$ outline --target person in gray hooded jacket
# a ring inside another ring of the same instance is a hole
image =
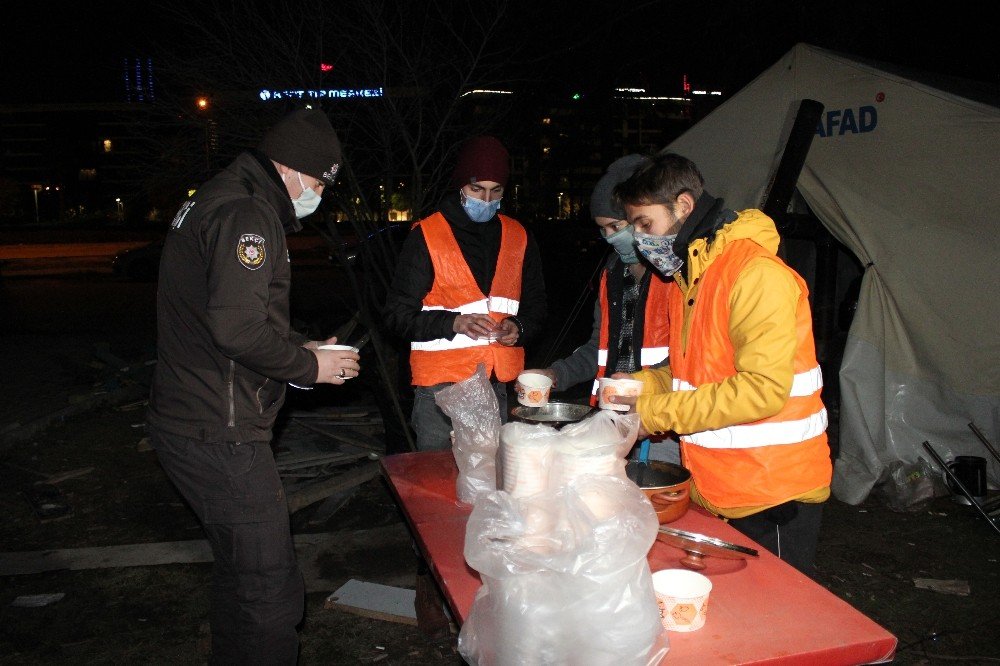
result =
[[[554,361],[549,368],[524,371],[546,375],[553,380],[553,390],[564,391],[583,382],[592,382],[591,404],[597,403],[597,379],[618,372],[633,372],[645,367],[665,364],[669,353],[666,293],[669,283],[649,268],[636,254],[632,232],[623,208],[613,197],[614,188],[629,178],[648,158],[638,154],[629,154],[613,162],[596,184],[591,197],[590,212],[603,237],[615,251],[610,253],[602,271],[599,290],[594,308],[594,320],[591,338],[565,358]],[[660,438],[651,444],[653,458],[679,463],[678,444],[669,438]]]
[[[360,372],[357,352],[325,350],[291,331],[289,309],[291,274],[285,234],[302,228],[298,220],[317,209],[324,188],[332,185],[341,161],[340,141],[323,112],[303,108],[283,118],[265,136],[257,150],[245,152],[182,205],[168,231],[161,260],[157,299],[157,359],[147,418],[152,443],[163,469],[200,519],[214,554],[211,596],[212,664],[295,664],[298,650],[296,627],[303,615],[304,589],[291,538],[286,500],[270,446],[272,426],[284,399],[286,384],[343,383]]]

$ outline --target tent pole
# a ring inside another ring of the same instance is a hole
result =
[[[813,290],[813,318],[814,334],[817,344],[818,360],[822,363],[830,360],[830,345],[833,341],[834,334],[838,247],[833,237],[824,227],[815,236],[816,266]]]
[[[825,106],[816,100],[802,99],[778,165],[773,174],[761,208],[763,212],[773,219],[782,234],[799,232],[814,243],[816,254],[816,268],[812,298],[814,334],[817,346],[817,356],[821,364],[830,360],[830,347],[834,333],[834,316],[836,309],[836,280],[838,247],[830,233],[815,219],[804,221],[802,217],[789,214],[788,208]]]
[[[762,206],[763,212],[776,221],[785,215],[797,182],[813,140],[824,105],[816,100],[804,99],[801,102],[779,163],[774,173]]]

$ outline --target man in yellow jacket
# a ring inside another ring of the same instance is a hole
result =
[[[614,190],[633,226],[637,249],[662,275],[674,277],[668,300],[671,345],[669,366],[631,374],[645,384],[639,398],[617,398],[618,402],[633,402],[641,420],[639,437],[673,431],[680,435],[683,464],[692,472],[692,499],[803,572],[811,575],[824,500],[828,499],[832,468],[826,435],[827,415],[821,399],[822,375],[816,359],[807,288],[803,279],[776,255],[780,239],[773,221],[758,210],[732,211],[704,191],[703,179],[694,162],[676,154],[662,153]]]

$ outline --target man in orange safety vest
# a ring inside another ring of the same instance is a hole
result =
[[[645,382],[639,398],[615,397],[616,402],[633,404],[641,419],[640,436],[674,431],[680,435],[683,464],[692,472],[692,499],[803,572],[811,575],[823,504],[829,497],[832,468],[826,434],[827,413],[821,398],[822,374],[816,358],[807,285],[776,253],[780,239],[774,222],[759,210],[731,211],[704,190],[703,179],[693,162],[673,153],[660,153],[615,189],[634,230],[637,249],[662,275],[672,276],[677,287],[668,294],[670,355],[668,367],[644,370],[630,376]]]
[[[507,382],[515,379],[524,367],[524,340],[541,330],[547,306],[540,254],[532,238],[517,220],[499,212],[509,173],[509,155],[495,137],[479,136],[467,140],[461,147],[448,191],[436,212],[415,224],[404,244],[383,313],[387,327],[410,344],[410,365],[414,399],[411,421],[418,450],[449,449],[451,422],[433,400],[436,393],[450,385],[468,378],[483,363],[497,396],[502,421],[506,421]]]

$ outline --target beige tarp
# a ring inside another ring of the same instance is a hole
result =
[[[815,99],[826,106],[798,185],[798,193],[824,225],[866,266],[858,310],[850,330],[841,371],[840,455],[835,466],[834,493],[849,504],[863,500],[891,462],[929,458],[921,445],[927,439],[945,456],[978,455],[988,458],[992,485],[1000,482],[1000,468],[966,425],[973,421],[995,445],[1000,446],[1000,190],[996,164],[1000,154],[1000,110],[822,49],[801,44],[669,146],[694,160],[704,173],[707,190],[734,208],[759,207],[801,100]]]

